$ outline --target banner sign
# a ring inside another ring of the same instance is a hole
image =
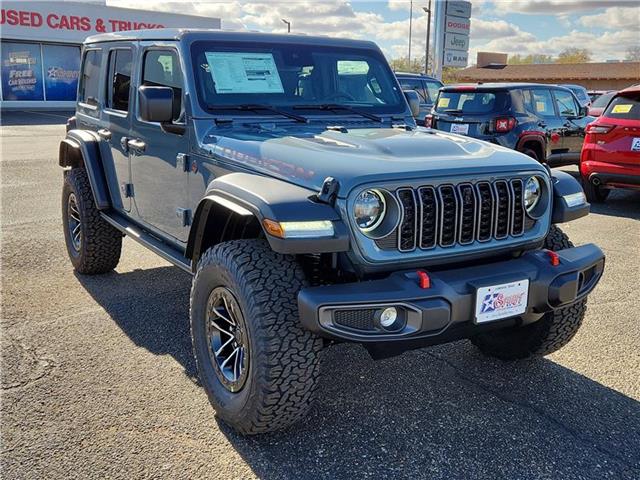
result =
[[[82,43],[87,36],[103,33],[131,30],[174,27],[209,28],[217,29],[221,27],[220,18],[215,18],[119,8],[88,3],[40,1],[3,1],[0,13],[0,26],[3,38],[15,40],[46,41],[55,41],[73,43]]]
[[[460,50],[467,51],[469,46],[469,36],[467,35],[454,34],[450,33],[445,33],[445,49]]]
[[[447,3],[446,11],[447,15],[451,15],[459,17],[467,18],[471,18],[471,2],[468,1],[450,0]]]
[[[444,61],[443,66],[466,67],[468,63],[468,51],[449,50],[445,49],[444,54]]]
[[[79,47],[58,45],[44,45],[43,46],[43,65],[45,88],[46,101],[75,101],[76,97],[80,67],[80,51]]]
[[[464,34],[469,35],[470,29],[470,20],[458,17],[451,16],[447,15],[445,21],[445,32],[448,33]]]
[[[3,100],[16,100],[39,101],[44,100],[40,44],[34,44],[6,42],[2,42],[0,58],[1,62],[1,70],[2,96]]]

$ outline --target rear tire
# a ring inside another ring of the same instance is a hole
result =
[[[595,185],[586,179],[583,179],[583,187],[587,200],[591,203],[604,203],[609,195],[610,190]]]
[[[96,208],[89,180],[85,170],[81,168],[74,168],[64,173],[64,179],[62,197],[62,213],[65,241],[70,260],[76,271],[83,274],[100,274],[109,272],[117,266],[121,255],[122,233],[104,220]]]
[[[190,312],[193,349],[200,380],[212,405],[221,419],[242,434],[257,434],[283,429],[303,417],[309,408],[319,375],[319,353],[323,344],[321,338],[302,328],[298,317],[297,293],[306,283],[302,269],[294,257],[275,253],[264,240],[236,240],[222,243],[207,250],[199,260],[192,287]],[[220,347],[228,340],[242,349],[232,361],[242,355],[237,368],[224,365],[225,355],[231,358],[230,347]],[[233,315],[232,322],[221,323],[228,313],[217,299],[221,295],[225,297]]]
[[[484,354],[506,360],[522,359],[534,356],[545,356],[558,350],[567,344],[574,336],[582,323],[586,310],[586,298],[575,303],[547,313],[539,320],[534,323],[521,327],[517,326],[480,334],[471,338],[472,343],[478,347]],[[573,247],[572,243],[564,232],[554,224],[545,240],[544,248],[555,251]]]

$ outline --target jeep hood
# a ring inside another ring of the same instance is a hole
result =
[[[350,190],[358,185],[408,179],[444,177],[463,175],[472,178],[478,175],[497,175],[536,170],[545,172],[544,167],[526,155],[485,142],[466,137],[423,128],[408,131],[402,128],[363,128],[338,131],[321,128],[313,131],[309,125],[300,127],[264,129],[260,128],[212,128],[201,136],[200,149],[235,168],[248,169],[317,191],[326,177],[335,177],[340,183],[340,197],[346,197]]]

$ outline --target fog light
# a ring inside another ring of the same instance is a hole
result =
[[[379,318],[380,325],[384,328],[389,328],[394,324],[398,317],[398,313],[395,307],[389,307],[384,309],[380,315],[380,320]]]

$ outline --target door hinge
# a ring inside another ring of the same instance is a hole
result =
[[[191,210],[189,209],[181,208],[177,208],[176,213],[176,215],[181,222],[181,226],[185,227],[191,225]]]
[[[129,183],[123,183],[121,186],[121,190],[124,197],[125,198],[129,198],[134,196],[134,188],[133,184]]]
[[[189,155],[184,153],[178,153],[176,157],[176,168],[181,171],[186,172],[188,172],[190,168],[189,163]]]

